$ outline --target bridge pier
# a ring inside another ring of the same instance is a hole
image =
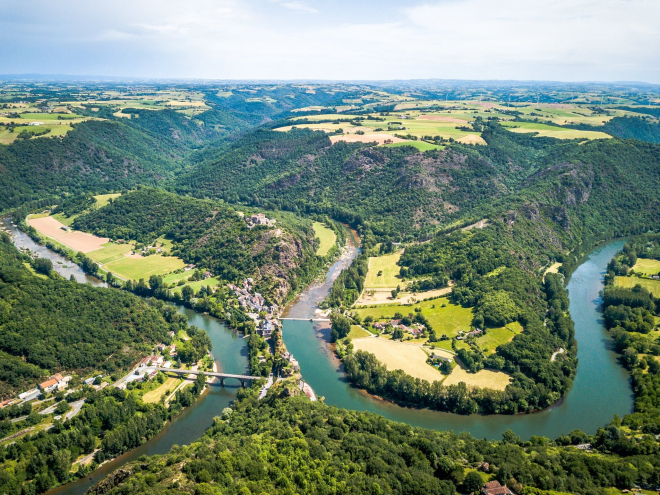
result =
[[[223,387],[225,386],[224,380],[226,379],[223,378],[218,379],[220,380],[220,384],[222,388]]]
[[[245,388],[246,388],[246,380],[241,380],[242,387]]]

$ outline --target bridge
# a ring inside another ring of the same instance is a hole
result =
[[[317,321],[330,322],[331,320],[327,318],[278,318],[279,320],[296,321]]]
[[[236,379],[240,381],[242,386],[246,388],[246,383],[263,378],[263,377],[244,375],[229,374],[225,373],[211,372],[200,371],[169,368],[158,368],[159,371],[173,373],[181,375],[197,375],[202,374],[219,379],[221,386],[224,386],[225,379]]]

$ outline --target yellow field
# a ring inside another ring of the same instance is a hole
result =
[[[418,345],[398,342],[377,338],[362,338],[353,340],[355,350],[361,350],[374,354],[378,360],[386,366],[388,370],[394,371],[400,369],[410,376],[429,381],[439,381],[443,379],[443,375],[434,367],[426,363],[427,355],[425,351]]]
[[[402,252],[398,252],[393,254],[369,258],[369,269],[366,277],[365,288],[395,288],[402,283],[399,275],[400,268],[397,263],[401,257]],[[377,274],[382,271],[380,276]]]
[[[115,194],[107,194],[94,196],[96,203],[97,208],[101,208],[107,205],[110,199],[114,199],[120,196],[120,192]]]
[[[316,237],[320,239],[320,244],[316,252],[316,254],[320,256],[324,256],[328,254],[329,250],[335,245],[336,241],[336,235],[334,231],[323,224],[319,222],[314,222],[313,227]]]
[[[476,373],[469,373],[462,365],[459,359],[456,359],[458,366],[455,366],[452,372],[443,383],[444,386],[455,385],[461,382],[467,383],[465,385],[481,388],[488,388],[496,390],[504,390],[511,380],[508,374],[502,372],[483,369]]]
[[[181,381],[181,378],[174,378],[170,377],[165,380],[160,386],[155,389],[148,392],[143,395],[142,399],[144,403],[155,403],[159,402],[161,397],[164,396],[167,391],[172,392]]]
[[[638,258],[636,264],[632,267],[635,273],[640,273],[647,276],[656,275],[660,272],[660,261],[651,259]]]
[[[636,285],[640,285],[648,290],[652,293],[655,298],[660,297],[660,280],[645,279],[634,277],[617,276],[615,279],[615,285],[618,286],[628,288],[632,288]]]

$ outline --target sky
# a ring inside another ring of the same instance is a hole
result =
[[[660,0],[431,0],[427,1],[353,0],[67,0],[63,2],[0,0],[0,74],[58,74],[149,78],[359,80],[440,79],[591,81],[640,81],[660,84]]]

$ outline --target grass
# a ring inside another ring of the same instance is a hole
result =
[[[170,284],[179,282],[181,280],[186,280],[192,275],[193,271],[185,271],[181,273],[170,273],[164,276],[163,277],[163,281],[166,285],[170,285]]]
[[[79,215],[73,215],[69,217],[68,217],[63,213],[58,213],[51,216],[63,224],[70,227],[73,222],[78,216]]]
[[[558,127],[540,123],[516,122],[503,122],[502,125],[511,131],[520,133],[537,132],[538,136],[551,137],[562,139],[576,139],[580,138],[587,139],[594,139],[611,138],[611,136],[605,133],[596,131],[585,131],[574,129]]]
[[[125,255],[131,252],[133,248],[133,245],[127,243],[123,244],[117,244],[108,242],[100,249],[87,253],[87,256],[98,263],[102,265],[123,259]]]
[[[399,312],[403,314],[414,313],[413,307],[419,307],[438,337],[445,335],[452,337],[458,334],[459,330],[469,331],[473,315],[471,308],[463,308],[462,306],[451,303],[446,297],[421,302],[413,306],[385,305],[374,308],[359,308],[354,311],[364,319],[367,316],[372,316],[373,320],[384,319],[392,319],[395,313]],[[445,307],[441,307],[444,303]]]
[[[361,338],[370,337],[370,333],[358,325],[351,325],[351,329],[348,335],[346,336],[350,339],[356,339]]]
[[[158,255],[145,256],[137,259],[125,258],[115,261],[106,264],[103,268],[126,279],[137,280],[142,278],[147,279],[152,275],[164,275],[173,271],[184,267],[185,263],[180,258],[172,257],[165,257]]]
[[[115,194],[107,194],[94,196],[96,203],[97,208],[101,208],[105,206],[109,203],[110,199],[114,199],[120,196],[120,192]]]
[[[405,141],[407,142],[392,143],[383,145],[381,146],[388,147],[392,147],[411,146],[415,148],[420,151],[426,151],[436,149],[444,149],[444,146],[441,146],[425,142],[426,141]]]
[[[495,350],[499,345],[504,344],[512,340],[514,336],[523,330],[522,326],[517,321],[504,327],[487,329],[486,334],[477,338],[476,342],[482,350],[486,351],[487,350],[491,353],[495,352]]]
[[[369,269],[366,277],[365,288],[395,288],[402,283],[399,276],[400,267],[397,264],[401,256],[401,253],[395,253],[393,254],[369,258]],[[381,275],[377,274],[382,271]]]
[[[319,222],[314,222],[313,227],[316,237],[320,239],[320,243],[318,248],[315,253],[320,256],[324,256],[328,254],[329,250],[335,245],[336,241],[336,235],[334,231],[325,225]]]
[[[452,372],[443,383],[445,386],[452,385],[456,385],[463,381],[466,385],[481,388],[488,388],[496,390],[504,390],[511,380],[510,376],[502,372],[483,369],[476,373],[470,373],[462,365],[459,359],[456,359],[458,366],[454,367]]]
[[[182,288],[185,286],[191,287],[196,294],[200,290],[202,286],[217,286],[219,282],[219,279],[213,277],[208,279],[192,282],[186,283],[185,285],[176,287],[177,288],[172,289],[173,293],[180,293]]]
[[[645,279],[634,277],[617,276],[615,279],[615,285],[622,287],[628,288],[632,288],[638,284],[645,288],[651,292],[655,298],[660,297],[660,280]]]
[[[354,349],[366,351],[375,355],[377,359],[387,367],[387,369],[393,371],[399,369],[403,370],[408,375],[428,381],[440,381],[445,377],[435,368],[426,362],[428,356],[424,350],[418,345],[404,343],[378,338],[362,338],[353,340]]]
[[[142,399],[144,403],[155,403],[159,402],[161,397],[165,395],[167,391],[172,392],[182,380],[181,378],[177,378],[169,377],[158,387],[148,392],[143,395]]]
[[[559,268],[562,266],[562,263],[557,262],[555,263],[554,263],[544,271],[544,278],[547,273],[558,273]]]
[[[660,271],[660,261],[651,259],[638,258],[634,266],[632,267],[635,272],[642,274],[646,276],[657,275]]]

